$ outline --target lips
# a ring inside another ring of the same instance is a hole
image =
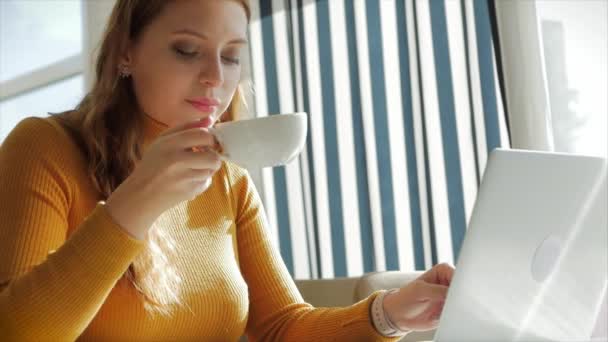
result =
[[[190,103],[194,108],[201,112],[206,113],[212,113],[216,110],[219,105],[219,101],[215,99],[211,98],[203,98],[199,99],[191,100],[186,100],[186,102]]]

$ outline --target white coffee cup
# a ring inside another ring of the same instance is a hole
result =
[[[287,164],[299,155],[305,145],[307,133],[307,113],[289,113],[223,123],[219,123],[209,130],[216,138],[222,147],[222,158],[247,168],[259,168],[279,166]]]

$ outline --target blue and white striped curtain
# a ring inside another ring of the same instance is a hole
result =
[[[269,218],[271,232],[292,275],[297,278],[356,276],[371,271],[424,269],[438,262],[454,262],[460,248],[489,151],[496,147],[509,145],[497,81],[487,1],[478,0],[252,0],[253,21],[250,28],[251,68],[256,112],[258,116],[304,111],[309,113],[309,134],[306,148],[299,159],[285,167],[263,170],[261,192]]]

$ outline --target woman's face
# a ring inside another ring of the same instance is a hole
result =
[[[183,0],[168,2],[161,14],[146,27],[137,41],[131,45],[123,61],[131,71],[134,88],[139,105],[144,112],[153,118],[171,127],[184,122],[209,117],[215,122],[221,114],[225,112],[231,101],[240,80],[241,72],[240,58],[246,47],[247,29],[247,17],[243,5],[234,0]]]

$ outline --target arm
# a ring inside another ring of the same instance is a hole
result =
[[[373,327],[370,317],[370,306],[377,294],[346,308],[314,308],[303,301],[277,250],[272,244],[266,229],[267,223],[261,202],[250,178],[243,170],[230,166],[234,175],[233,195],[237,204],[237,229],[238,249],[242,273],[249,287],[250,308],[247,332],[252,341],[372,341],[397,340],[383,337]]]
[[[69,169],[75,165],[76,149],[67,138],[48,123],[39,119],[26,119],[17,126],[0,147],[0,335],[9,340],[75,340],[89,324],[118,280],[131,262],[143,247],[143,243],[133,239],[110,218],[103,205],[99,205],[85,221],[68,238],[68,215],[74,196],[74,189],[70,179]]]

